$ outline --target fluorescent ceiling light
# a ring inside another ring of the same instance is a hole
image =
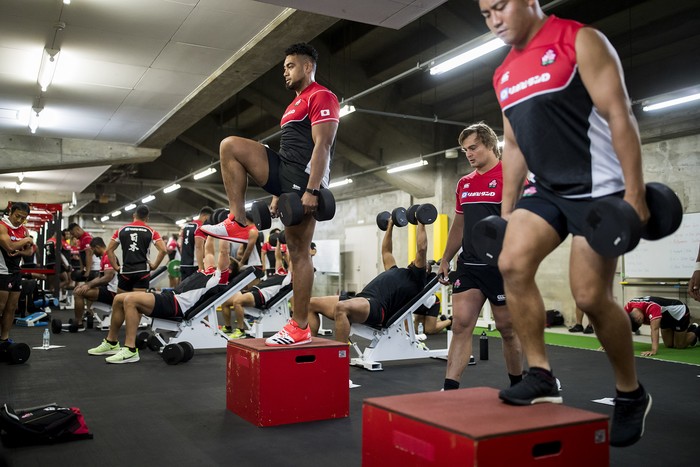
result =
[[[506,45],[500,38],[495,38],[479,46],[473,48],[453,58],[447,60],[438,65],[431,67],[430,72],[431,75],[437,75],[451,70],[455,68],[477,59],[480,57],[490,53]]]
[[[251,208],[253,204],[253,202],[247,202],[249,203],[245,203],[244,208],[245,209],[247,210]]]
[[[71,3],[71,0],[63,0],[63,4],[68,5]]]
[[[120,210],[116,210],[118,211],[115,211],[111,213],[111,217],[115,217],[119,216],[122,212]]]
[[[356,111],[356,108],[352,105],[343,105],[340,109],[339,114],[339,118],[343,118],[343,117],[352,113]]]
[[[20,193],[21,189],[21,184],[20,182],[16,182],[15,185],[15,189],[16,193]]]
[[[153,195],[149,195],[147,196],[140,201],[143,203],[147,203],[155,199],[155,196]]]
[[[128,205],[123,209],[126,211],[130,211],[136,208],[136,204],[133,203]]]
[[[52,81],[55,73],[60,52],[60,49],[53,49],[45,48],[43,52],[39,73],[37,81],[40,86],[42,91],[45,92]]]
[[[40,106],[34,106],[31,111],[28,126],[32,134],[36,133],[39,126],[39,114],[44,108]]]
[[[328,188],[332,188],[346,185],[354,182],[351,178],[345,178],[345,179],[333,181],[329,183]]]
[[[216,168],[210,167],[206,169],[198,173],[197,173],[193,176],[194,180],[198,180],[205,177],[217,172]]]
[[[184,219],[180,219],[175,222],[177,226],[178,225],[181,225],[186,223],[187,221],[187,219],[183,218]]]
[[[412,169],[428,165],[428,161],[421,159],[419,161],[402,165],[394,166],[387,169],[387,173],[394,173]]]
[[[695,93],[695,94],[668,100],[649,105],[644,105],[642,108],[643,111],[651,111],[658,110],[673,106],[695,101],[700,99],[700,93]]]
[[[169,193],[178,190],[182,186],[179,184],[175,183],[163,189],[163,193]]]
[[[101,222],[105,222],[105,221],[109,220],[110,216],[109,215],[105,215],[100,218]]]
[[[0,108],[0,118],[12,119],[15,120],[19,119],[19,111],[17,110],[12,109]]]

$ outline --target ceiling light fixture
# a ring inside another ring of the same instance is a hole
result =
[[[180,225],[179,226],[186,223],[187,221],[187,219],[183,218],[175,221],[176,225]]]
[[[115,211],[111,213],[111,217],[115,217],[119,216],[122,212],[120,210],[116,210],[118,211]]]
[[[68,5],[72,4],[71,3],[71,0],[63,0],[63,4]]]
[[[695,93],[690,95],[679,97],[671,99],[667,99],[653,104],[649,104],[648,101],[643,102],[642,110],[646,112],[658,110],[698,100],[700,100],[700,93]]]
[[[164,192],[166,194],[177,190],[182,187],[181,186],[180,184],[175,183],[163,189],[163,194]]]
[[[454,148],[450,148],[445,151],[445,158],[449,159],[453,159],[458,157],[458,150]]]
[[[37,81],[42,91],[45,92],[52,82],[55,72],[60,52],[60,49],[53,49],[45,48],[43,52],[39,73]]]
[[[403,171],[409,170],[427,165],[428,165],[428,161],[423,159],[419,159],[421,160],[415,162],[404,164],[403,163],[398,165],[391,166],[386,169],[387,173],[395,173]]]
[[[329,183],[328,188],[333,188],[342,186],[353,183],[353,180],[350,178],[345,178],[345,179],[333,181]]]
[[[210,167],[206,169],[198,173],[197,173],[193,176],[194,180],[198,180],[205,177],[217,172],[217,171],[214,167]]]
[[[430,68],[430,75],[437,75],[448,71],[477,59],[494,51],[506,45],[500,38],[495,38],[478,46],[474,47],[459,55],[443,62]]]
[[[39,126],[39,121],[40,113],[43,109],[43,106],[40,105],[38,99],[30,112],[30,116],[28,126],[32,134],[35,134]]]
[[[126,211],[130,211],[136,208],[137,207],[136,204],[132,203],[124,207],[125,212]]]
[[[16,193],[20,193],[21,189],[21,182],[16,182],[15,185],[15,189]]]
[[[339,111],[339,118],[343,118],[343,117],[352,113],[356,111],[356,110],[355,106],[347,104],[341,107]]]
[[[147,196],[140,201],[143,203],[147,203],[155,199],[155,196],[153,195],[149,195]]]
[[[100,218],[101,222],[105,222],[105,221],[109,220],[110,216],[109,215],[105,215]]]

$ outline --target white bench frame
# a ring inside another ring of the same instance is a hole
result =
[[[355,335],[372,341],[362,352],[357,343],[351,343],[359,357],[352,358],[350,364],[362,367],[370,371],[379,371],[383,370],[381,362],[425,358],[447,358],[451,331],[447,331],[447,346],[442,349],[430,350],[422,343],[417,334],[414,327],[413,313],[422,305],[426,304],[431,296],[440,288],[441,284],[437,280],[432,287],[424,291],[420,298],[404,311],[401,316],[388,327],[378,329],[364,324],[355,323],[351,324],[350,336]]]
[[[219,327],[217,308],[235,294],[241,290],[256,278],[253,267],[251,267],[247,274],[240,279],[235,285],[229,288],[208,305],[189,318],[179,321],[160,318],[152,318],[151,329],[153,334],[162,344],[162,349],[166,345],[187,341],[196,349],[217,349],[226,348],[229,338]],[[160,334],[163,332],[175,334],[167,338]]]
[[[289,301],[293,295],[293,289],[289,289],[283,296],[278,298],[277,296],[272,297],[270,301],[276,301],[271,307],[262,309],[254,307],[244,307],[244,314],[253,317],[254,321],[252,325],[246,323],[248,327],[246,334],[256,338],[263,338],[263,333],[270,332],[277,332],[285,325],[291,316],[290,310]]]

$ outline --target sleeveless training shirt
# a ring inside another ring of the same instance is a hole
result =
[[[612,146],[612,137],[607,123],[595,107],[581,79],[576,59],[575,43],[577,32],[585,25],[550,15],[544,24],[523,50],[513,48],[494,74],[493,83],[500,106],[512,126],[516,140],[526,160],[529,170],[536,175],[537,184],[564,198],[596,198],[624,190],[624,181],[620,164]]]

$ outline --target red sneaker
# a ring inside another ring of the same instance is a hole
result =
[[[312,341],[310,327],[307,325],[305,329],[300,328],[296,322],[291,318],[282,329],[272,336],[266,339],[265,344],[268,346],[293,346],[308,343]]]
[[[249,233],[254,226],[250,225],[243,227],[233,220],[233,218],[230,214],[223,222],[215,225],[204,225],[199,228],[208,235],[225,240],[244,244],[248,243]]]

